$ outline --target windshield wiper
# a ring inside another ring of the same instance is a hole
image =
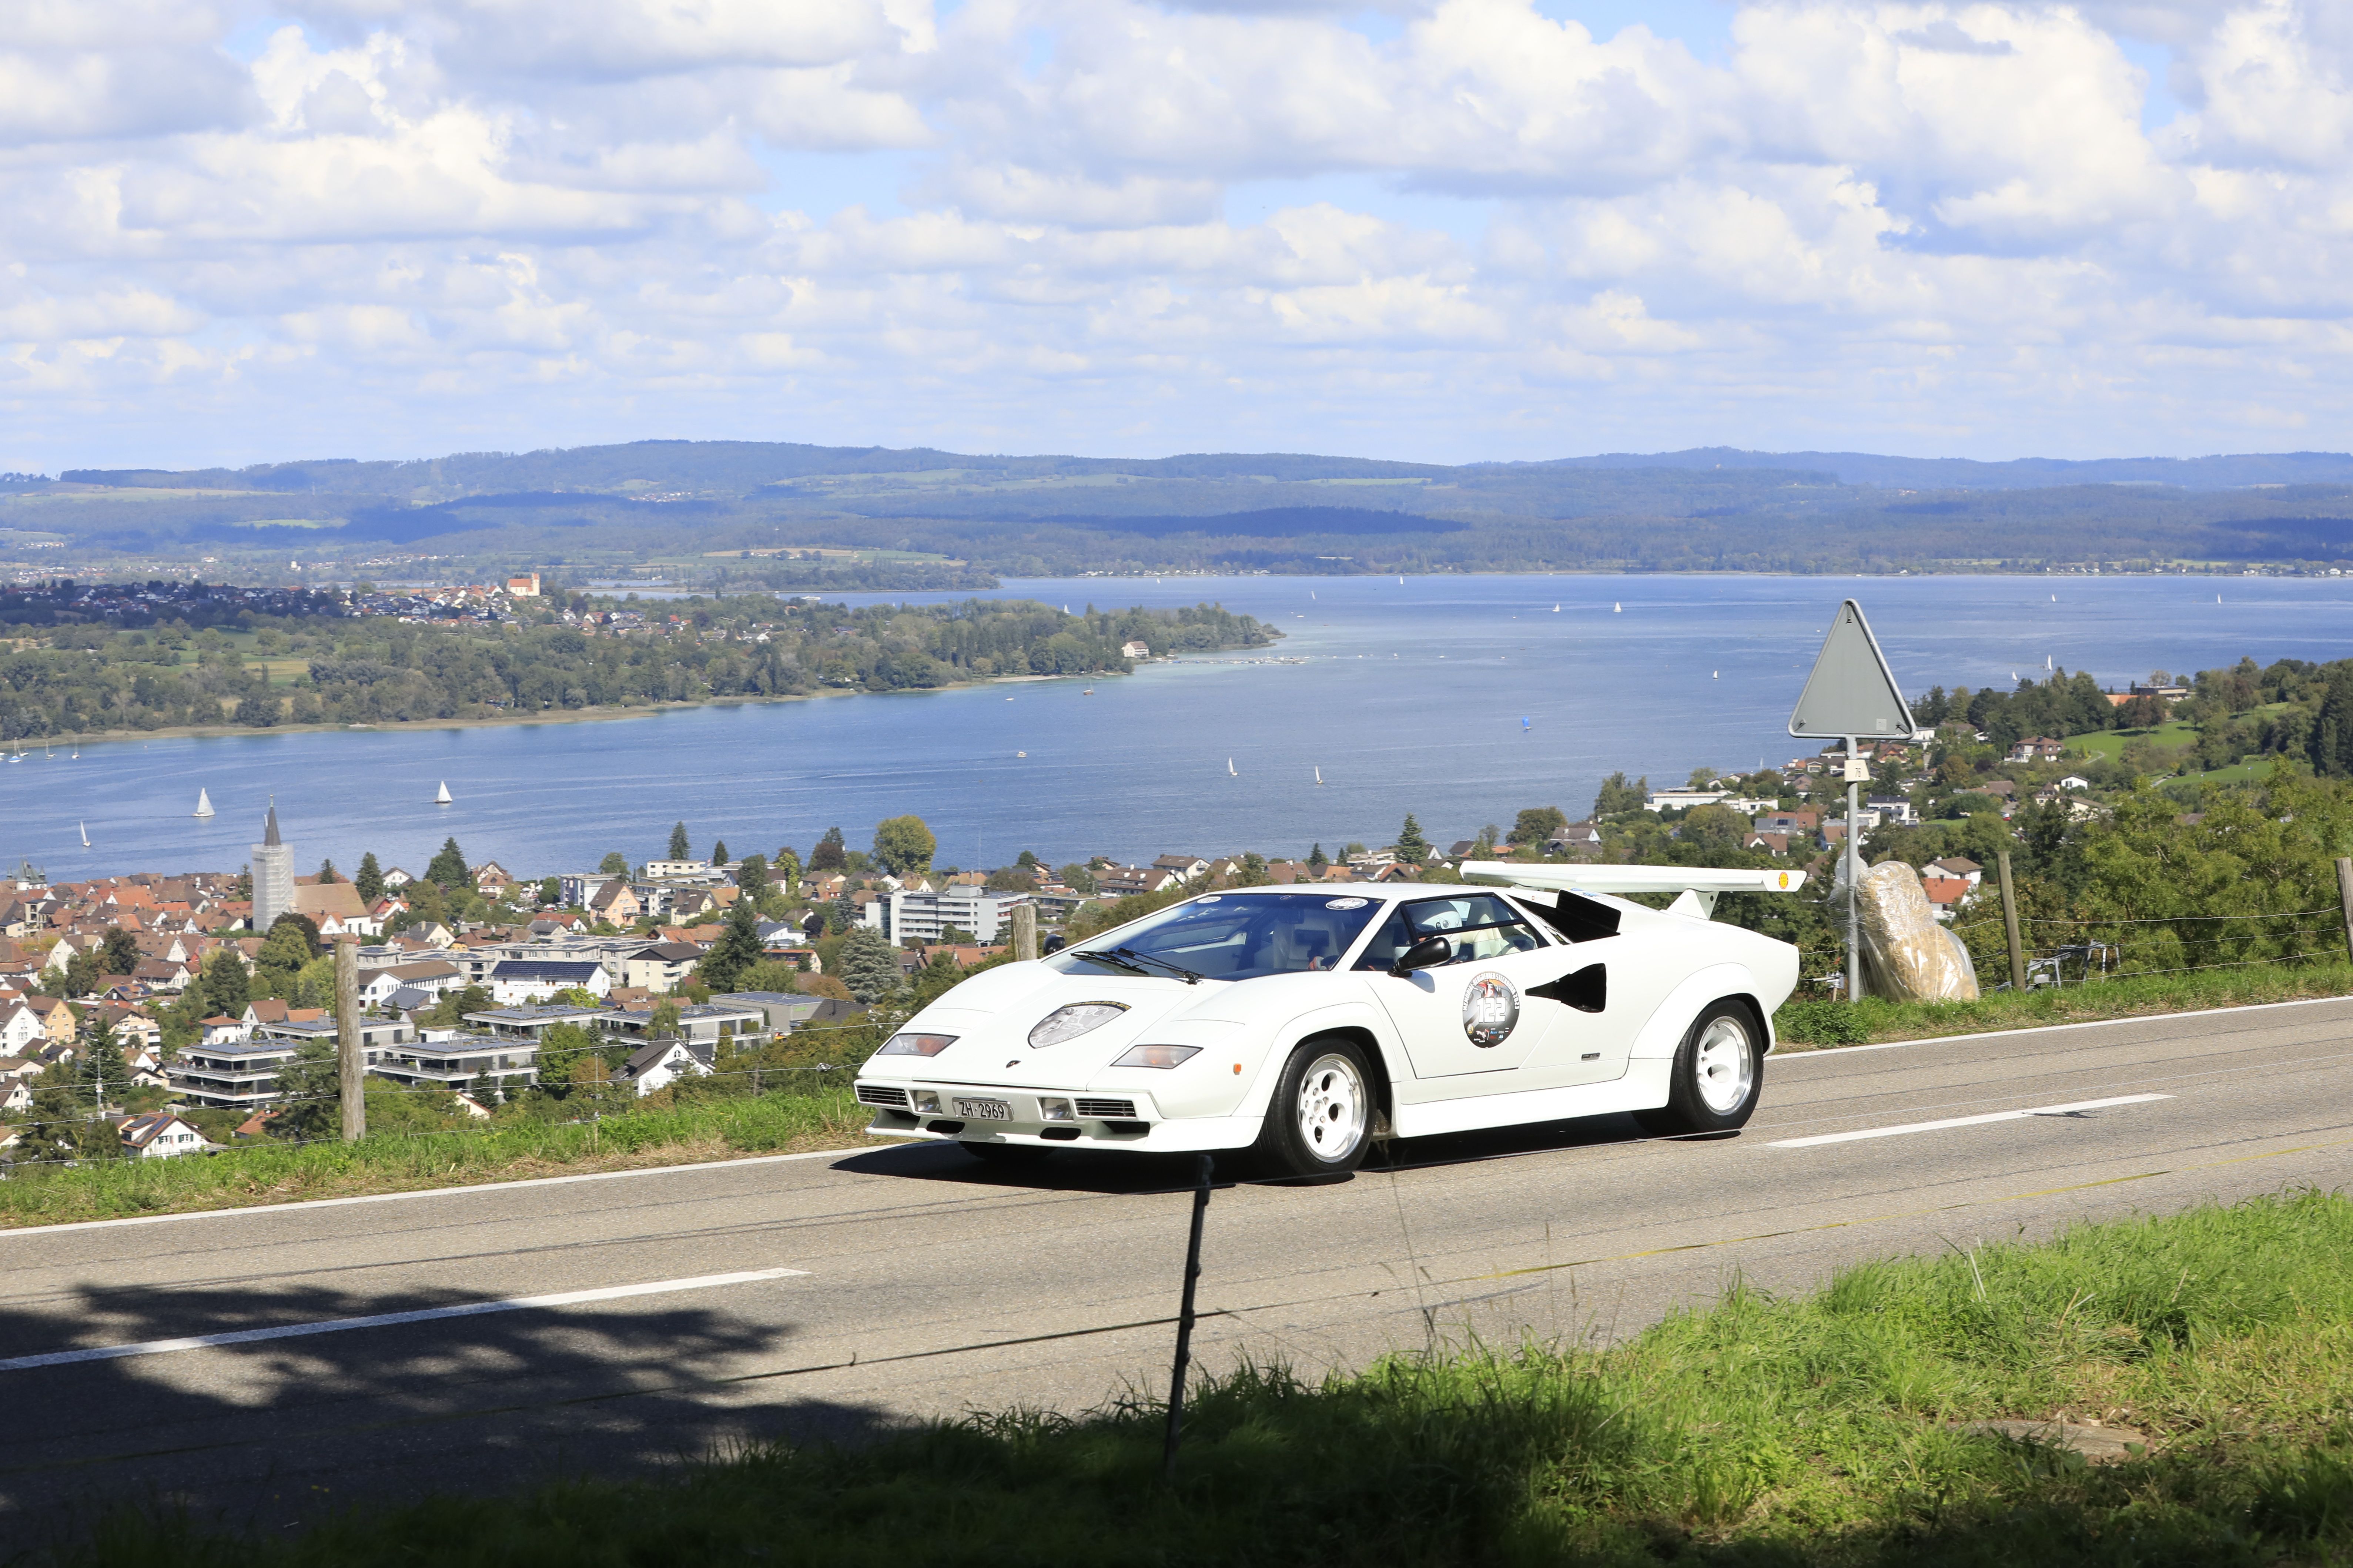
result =
[[[1140,964],[1119,955],[1120,951],[1078,950],[1071,956],[1099,963],[1110,967],[1138,974],[1148,974],[1149,971]]]
[[[1149,964],[1155,965],[1180,978],[1188,984],[1198,984],[1203,975],[1155,955],[1141,952],[1130,947],[1124,946],[1112,951],[1115,955],[1129,961],[1131,964]]]

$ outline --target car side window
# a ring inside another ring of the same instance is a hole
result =
[[[1490,893],[1472,893],[1451,897],[1416,900],[1397,906],[1377,931],[1356,966],[1359,969],[1388,969],[1415,942],[1431,934],[1447,938],[1453,951],[1448,963],[1476,962],[1537,948],[1542,941],[1518,910]]]

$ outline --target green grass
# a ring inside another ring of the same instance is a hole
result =
[[[423,1498],[345,1513],[292,1538],[231,1538],[164,1512],[113,1517],[65,1567],[367,1568],[375,1564],[638,1565],[729,1563],[864,1565],[1092,1563],[1163,1564],[2288,1564],[2346,1561],[2353,1543],[2353,1204],[2307,1194],[2073,1230],[2048,1243],[1981,1246],[1850,1268],[1817,1295],[1784,1300],[1736,1285],[1712,1309],[1676,1316],[1607,1352],[1540,1345],[1388,1359],[1357,1375],[1310,1380],[1262,1366],[1210,1383],[1191,1402],[1176,1485],[1160,1480],[1161,1411],[1141,1396],[1077,1417],[1019,1412],[977,1415],[852,1448],[769,1447],[649,1480],[579,1479],[501,1498]],[[2096,1469],[2071,1453],[1963,1430],[1967,1421],[2019,1416],[2132,1426],[2147,1440],[2133,1458]]]
[[[207,1157],[98,1162],[69,1167],[14,1167],[0,1186],[0,1227],[298,1202],[316,1198],[522,1179],[583,1170],[613,1169],[859,1144],[872,1113],[856,1104],[845,1084],[810,1092],[788,1091],[607,1114],[597,1124],[563,1124],[518,1120],[410,1136],[376,1136],[354,1142],[258,1143]]]
[[[2353,963],[2253,966],[2166,975],[2131,976],[2015,993],[1988,993],[1976,1001],[1895,1003],[1869,997],[1854,1003],[1815,997],[1788,1001],[1775,1016],[1775,1037],[1787,1049],[1911,1039],[2324,997],[2353,995]],[[1979,980],[1988,984],[1999,976],[1981,962]]]
[[[2178,747],[2195,743],[2199,733],[2197,727],[2182,721],[2169,721],[2154,728],[2122,731],[2096,731],[2063,738],[2068,750],[2113,760],[2119,757],[2126,745],[2136,741],[2146,739],[2159,746]]]

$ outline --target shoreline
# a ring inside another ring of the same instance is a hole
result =
[[[1019,675],[954,682],[898,691],[829,690],[763,697],[731,697],[629,707],[613,705],[512,715],[390,721],[358,725],[343,723],[285,723],[261,727],[234,724],[171,726],[152,730],[114,730],[75,732],[69,736],[38,737],[47,748],[159,740],[256,737],[278,734],[350,733],[399,734],[437,731],[617,721],[726,707],[763,706],[848,698],[915,695],[1008,684],[1119,679],[1131,672],[1109,671],[1080,676]]]

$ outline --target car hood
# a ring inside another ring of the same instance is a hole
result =
[[[1039,962],[1007,965],[975,977],[902,1026],[902,1032],[952,1034],[956,1041],[935,1058],[875,1056],[860,1072],[867,1078],[919,1078],[927,1081],[1039,1088],[1080,1087],[1156,1028],[1181,1020],[1228,986],[1215,980],[1191,984],[1174,979],[1062,973]],[[1032,1049],[1027,1037],[1039,1023],[1063,1006],[1092,1002],[1116,1003],[1126,1008],[1118,1017],[1083,1035],[1050,1047]]]

